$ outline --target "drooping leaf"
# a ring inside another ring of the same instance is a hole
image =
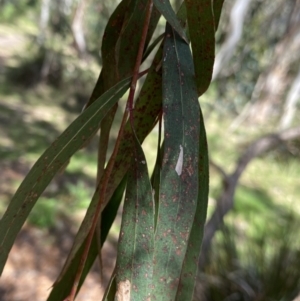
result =
[[[164,34],[162,34],[158,36],[149,46],[144,53],[142,60],[142,61],[146,61],[145,60],[150,54],[157,45],[163,40],[164,36]]]
[[[128,179],[123,211],[118,247],[117,263],[116,264],[117,300],[150,300],[152,285],[153,244],[154,232],[154,204],[152,196],[152,192],[145,155],[133,131],[134,149],[133,147],[132,165],[128,172]],[[127,294],[130,295],[130,299],[124,298],[126,293],[123,288],[127,288]]]
[[[140,93],[135,104],[135,108],[133,112],[134,116],[134,125],[139,141],[143,141],[156,124],[157,118],[161,110],[162,92],[162,83],[161,85],[162,77],[161,71],[162,53],[162,47],[160,47],[153,61]],[[109,180],[105,204],[110,200],[111,196],[130,166],[131,159],[127,154],[132,152],[131,127],[129,121],[125,128],[123,139],[121,141],[119,151],[117,155],[115,164],[116,168],[113,169],[111,178]],[[88,220],[90,220],[93,215],[99,196],[95,195],[89,207],[85,218],[82,224],[86,224]],[[65,275],[74,275],[69,271],[70,267],[67,267],[61,275],[61,279],[60,284],[64,279],[69,278]],[[74,261],[77,263],[80,257],[78,252],[75,252],[72,257],[76,254]],[[60,290],[55,286],[53,290],[56,292]],[[99,91],[95,88],[94,95],[96,95]],[[54,301],[56,298],[49,300],[50,301]],[[73,270],[73,260],[71,266]],[[86,277],[84,273],[82,277]],[[88,258],[89,261],[90,254]]]
[[[169,25],[167,25],[163,57],[163,96],[164,130],[164,152],[161,175],[159,206],[155,238],[153,282],[155,284],[153,293],[155,300],[174,300],[177,292],[184,259],[197,205],[198,189],[198,164],[199,142],[199,130],[200,114],[191,56],[189,47]]]
[[[106,160],[106,154],[108,149],[108,145],[110,136],[110,132],[114,119],[118,106],[117,102],[110,110],[101,123],[100,130],[100,134],[98,146],[97,167],[97,173],[96,182],[98,184],[104,173],[105,166]],[[98,250],[99,265],[100,269],[100,273],[102,276],[102,266],[101,243],[101,214],[98,219],[97,225],[95,230],[96,234]]]
[[[57,172],[84,143],[94,133],[95,129],[99,127],[99,123],[109,110],[127,90],[131,79],[127,78],[112,88],[104,94],[96,101],[94,105],[89,108],[85,111],[75,120],[71,124],[52,144],[37,161],[28,174],[16,192],[9,205],[0,222],[0,272],[1,274],[8,255],[16,237],[34,205],[41,194],[45,189]]]
[[[197,206],[196,214],[195,215],[191,233],[189,239],[187,251],[181,273],[178,293],[177,291],[176,301],[185,301],[192,300],[198,269],[198,261],[200,254],[205,222],[207,211],[209,187],[209,164],[207,144],[206,133],[202,114],[200,111],[200,122],[199,145],[199,167],[198,171],[199,183]]]
[[[144,20],[145,20],[148,8],[148,0],[132,0],[130,3],[130,11],[126,20],[123,25],[122,33],[119,38],[116,45],[116,50],[118,51],[116,55],[117,59],[117,69],[119,78],[123,78],[125,76],[132,75],[132,71],[136,62],[137,55],[144,25]],[[144,51],[145,51],[155,29],[157,24],[160,17],[160,13],[154,8],[152,11],[146,42]]]
[[[116,281],[115,274],[113,274],[111,278],[108,286],[104,295],[104,296],[102,300],[105,301],[113,301],[115,300],[115,296],[117,288],[116,285]]]
[[[111,109],[107,115],[102,120],[100,129],[101,129],[100,133],[98,149],[97,176],[97,182],[100,180],[103,174],[106,161],[106,155],[110,136],[110,132],[113,122],[118,106],[118,104],[115,104]]]
[[[158,121],[158,116],[161,111],[162,103],[162,74],[161,70],[162,60],[162,45],[158,50],[154,58],[148,74],[146,78],[140,93],[136,101],[133,113],[134,117],[134,126],[138,140],[142,143]],[[132,147],[131,128],[129,121],[126,125],[124,133],[124,139],[122,139],[119,152],[116,159],[116,165],[118,168],[113,170],[111,180],[109,183],[109,189],[114,189],[115,185],[120,181],[130,165],[130,159],[126,154],[131,152]],[[182,5],[179,11],[181,18],[184,18],[184,7]]]
[[[154,224],[156,230],[158,211],[159,203],[159,199],[160,179],[162,162],[162,158],[164,147],[164,142],[161,146],[161,137],[162,127],[161,123],[162,121],[160,118],[159,125],[158,143],[157,148],[157,155],[155,164],[153,172],[151,178],[151,184],[153,191],[154,196],[155,212],[155,220]]]
[[[101,51],[103,63],[102,69],[90,99],[88,105],[89,105],[107,90],[129,74],[132,75],[141,36],[144,18],[146,12],[147,2],[146,0],[141,1],[133,0],[122,0],[110,18],[104,32]],[[154,8],[152,12],[146,42],[146,48],[150,40],[156,27],[161,14]]]
[[[169,0],[153,0],[153,2],[155,6],[164,17],[167,21],[173,28],[173,29],[177,31],[177,32],[181,37],[184,40],[188,43],[188,40],[184,29],[180,23],[178,18],[175,13],[171,5]]]
[[[187,12],[188,25],[192,48],[195,70],[198,95],[202,95],[207,89],[211,81],[215,54],[215,27],[213,13],[212,0],[185,0]]]
[[[80,248],[69,265],[64,274],[59,277],[60,279],[55,283],[53,288],[47,300],[47,301],[51,301],[64,300],[68,295],[71,289],[79,264],[82,255],[84,243]],[[115,219],[123,196],[125,189],[127,181],[127,177],[125,176],[117,188],[108,204],[105,208],[102,213],[101,224],[101,245],[103,245],[106,239],[110,229]],[[79,285],[79,290],[86,276],[93,264],[98,254],[98,249],[96,239],[96,237],[94,236],[88,255]]]
[[[104,32],[101,51],[102,55],[102,69],[90,98],[86,106],[87,107],[92,103],[106,91],[122,79],[126,78],[128,74],[132,75],[143,27],[144,17],[146,12],[147,4],[146,0],[141,1],[133,0],[122,0],[111,16],[108,22]],[[151,15],[150,22],[145,45],[145,51],[152,36],[161,14],[154,8]],[[105,128],[104,125],[110,121],[108,120],[113,113],[112,111],[104,119],[101,128],[104,137],[109,135],[109,128]],[[88,140],[86,144],[90,143]]]
[[[220,19],[223,5],[224,1],[225,0],[213,0],[213,13],[214,17],[215,31],[217,31],[219,24]]]
[[[160,49],[154,59],[151,67],[142,89],[135,105],[134,116],[134,123],[139,141],[143,141],[155,125],[157,117],[161,109],[162,92],[161,91],[161,68],[156,68],[160,65],[162,53],[162,49]],[[127,154],[132,152],[132,131],[130,123],[128,122],[125,127],[123,139],[121,141],[119,151],[116,158],[115,167],[109,180],[104,207],[105,205],[109,206],[111,201],[109,201],[116,188],[124,177],[129,167],[130,167],[131,159]],[[74,276],[75,265],[78,266],[80,255],[78,249],[82,250],[82,244],[83,244],[93,216],[99,199],[99,190],[96,191],[88,208],[86,215],[78,232],[76,237],[79,237],[74,243],[64,268],[59,278],[59,284],[64,283],[62,279],[67,279],[67,284],[72,283],[69,280],[72,275]],[[55,296],[60,293],[61,287],[57,288],[54,286]],[[47,300],[50,301],[55,301],[56,298]],[[95,253],[92,263],[93,262],[97,254]],[[82,277],[87,276],[84,272]],[[88,261],[92,255],[89,254]],[[80,247],[80,241],[82,242]]]

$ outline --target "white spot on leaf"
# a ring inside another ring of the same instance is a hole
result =
[[[120,281],[117,286],[116,299],[118,301],[130,301],[130,294],[131,284],[129,280],[124,280],[126,281]]]
[[[177,171],[178,176],[180,176],[182,172],[183,162],[183,148],[180,144],[180,151],[177,163],[175,169],[176,173]]]

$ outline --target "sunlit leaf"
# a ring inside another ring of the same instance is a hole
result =
[[[162,132],[161,126],[161,122],[160,120],[159,128],[159,132],[157,150],[157,155],[155,164],[153,172],[151,178],[151,183],[153,191],[154,196],[155,210],[155,228],[156,228],[158,212],[159,200],[159,199],[160,180],[162,161],[162,157],[164,148],[164,144],[161,145],[161,130]]]
[[[212,0],[185,0],[187,12],[188,25],[192,48],[195,70],[198,95],[202,95],[207,89],[211,81],[215,54],[215,27],[213,13]]]
[[[163,100],[164,134],[164,155],[162,159],[162,164],[159,207],[155,237],[154,264],[153,280],[155,284],[153,293],[156,300],[174,300],[178,288],[180,276],[197,205],[198,191],[198,166],[200,113],[195,82],[191,55],[189,47],[169,25],[167,25],[163,56]]]
[[[150,182],[146,160],[142,149],[134,133],[133,134],[134,144],[132,160],[132,165],[128,172],[128,179],[122,217],[122,221],[119,239],[116,268],[117,296],[117,300],[126,300],[123,289],[125,287],[129,289],[130,300],[140,301],[150,299],[152,287],[153,240],[154,236],[154,204],[152,196],[152,190]]]
[[[94,133],[95,129],[99,127],[99,123],[109,110],[127,90],[130,82],[130,78],[122,81],[100,97],[97,101],[79,116],[52,144],[39,159],[32,168],[16,192],[9,205],[0,222],[0,273],[2,273],[7,257],[17,235],[37,200],[55,175],[70,158],[84,143]]]

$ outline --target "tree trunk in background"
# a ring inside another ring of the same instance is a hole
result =
[[[300,98],[300,68],[297,76],[292,84],[291,88],[287,96],[287,98],[285,104],[284,111],[281,119],[279,128],[282,130],[287,128],[291,125],[296,111],[296,105],[298,100],[299,102]]]
[[[293,66],[296,62],[299,63],[300,55],[300,1],[298,0],[295,3],[286,33],[281,41],[279,41],[275,49],[273,58],[269,67],[259,78],[253,93],[251,103],[253,103],[247,117],[251,122],[260,123],[265,123],[272,117],[278,117],[282,109],[282,101],[285,96],[285,92],[290,81],[289,74]]]
[[[88,0],[80,0],[78,3],[73,20],[72,25],[72,32],[74,39],[76,48],[80,57],[84,57],[86,53],[86,43],[84,34],[83,23],[83,19],[84,13]]]
[[[221,71],[232,57],[242,34],[245,17],[250,4],[252,0],[237,0],[231,10],[230,17],[230,30],[228,35],[225,41],[222,45],[218,53],[217,53],[214,65],[212,80],[215,80]]]
[[[46,30],[48,25],[50,14],[50,0],[42,0],[41,7],[40,19],[39,24],[39,32],[38,41],[40,45],[43,45],[45,41],[46,35]]]

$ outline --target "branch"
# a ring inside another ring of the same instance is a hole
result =
[[[234,54],[234,51],[241,37],[245,18],[251,0],[236,0],[236,1],[231,11],[230,16],[230,26],[231,30],[220,50],[217,54],[215,61],[212,79],[212,81],[216,79],[220,72],[225,66]]]
[[[211,167],[212,167],[221,175],[223,180],[226,180],[228,176],[226,172],[225,172],[223,168],[216,163],[210,159],[209,163]]]
[[[300,70],[299,68],[298,74],[295,79],[288,93],[284,108],[284,111],[281,119],[279,128],[283,130],[289,127],[293,120],[294,116],[296,112],[296,105],[298,100],[300,100]]]
[[[283,143],[300,137],[300,126],[280,132],[267,135],[251,143],[245,151],[240,157],[237,162],[234,172],[226,177],[226,185],[223,186],[223,191],[217,200],[217,204],[214,212],[205,227],[205,231],[202,244],[202,250],[199,263],[200,270],[204,266],[207,259],[213,237],[217,230],[219,230],[223,224],[225,215],[233,208],[234,202],[234,194],[239,180],[249,163],[255,158],[269,151],[274,149]]]

